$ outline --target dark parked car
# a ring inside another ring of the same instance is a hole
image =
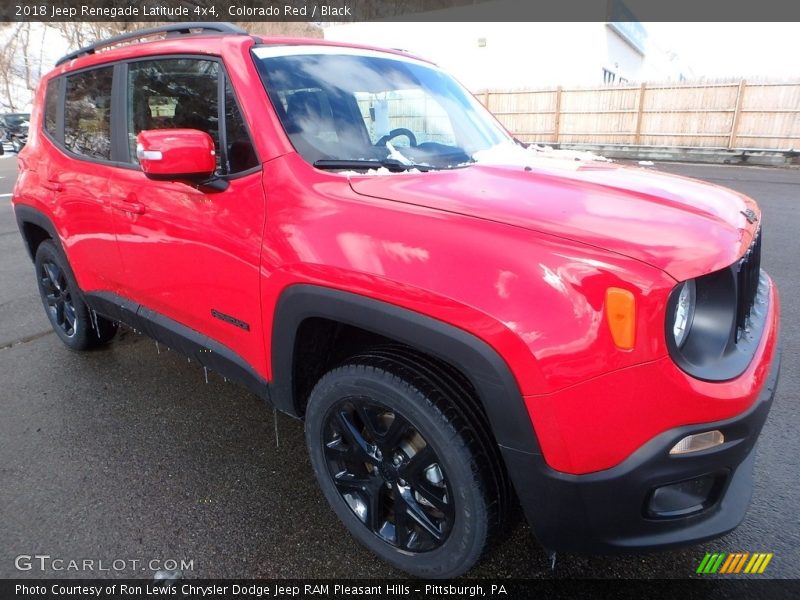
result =
[[[25,145],[27,141],[28,130],[30,117],[30,113],[9,113],[0,115],[0,139],[11,144],[14,151],[18,153]]]

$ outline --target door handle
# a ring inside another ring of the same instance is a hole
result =
[[[119,198],[112,198],[110,200],[110,205],[114,208],[126,212],[134,214],[143,214],[146,210],[145,205],[135,200],[131,200]]]
[[[63,191],[64,187],[61,183],[53,180],[48,180],[43,182],[42,183],[42,187],[50,191],[59,192]]]

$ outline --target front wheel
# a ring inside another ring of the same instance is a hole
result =
[[[115,335],[117,328],[116,324],[99,316],[93,315],[84,301],[65,259],[52,241],[46,240],[38,246],[35,257],[35,264],[38,286],[43,305],[54,331],[66,346],[73,350],[87,350],[110,341]]]
[[[367,355],[327,373],[316,385],[309,398],[306,415],[306,437],[315,474],[330,505],[355,538],[382,559],[400,569],[419,577],[455,577],[465,572],[480,558],[489,537],[496,503],[490,491],[491,474],[486,474],[478,441],[451,398],[432,385],[433,381],[390,360],[372,359]]]

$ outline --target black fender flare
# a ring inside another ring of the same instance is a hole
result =
[[[270,394],[273,404],[280,410],[296,415],[298,411],[293,398],[293,366],[296,335],[302,322],[310,318],[323,318],[360,328],[403,343],[443,360],[461,371],[473,384],[488,418],[497,443],[504,448],[534,455],[541,455],[539,445],[526,407],[515,378],[503,358],[485,342],[464,330],[425,315],[365,296],[311,284],[296,284],[288,287],[281,293],[275,309],[272,334],[272,380],[270,384]]]
[[[25,232],[25,224],[29,223],[37,226],[46,231],[64,256],[66,255],[62,246],[60,237],[54,225],[51,220],[46,214],[32,206],[17,204],[14,208],[16,222],[31,260],[35,260],[35,253]]]

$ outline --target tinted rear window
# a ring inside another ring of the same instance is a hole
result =
[[[112,66],[71,75],[67,77],[64,122],[64,145],[71,152],[93,158],[111,160],[111,95],[113,72]]]

